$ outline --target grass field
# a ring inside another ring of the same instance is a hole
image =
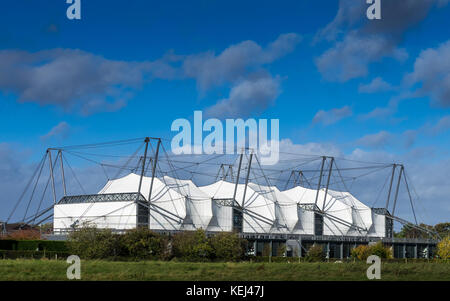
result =
[[[101,280],[109,280],[126,281],[131,280],[194,281],[294,281],[311,280],[320,281],[335,280],[340,281],[367,280],[366,271],[369,265],[362,262],[350,263],[193,263],[148,261],[138,262],[88,261],[81,261],[81,278],[88,281]],[[0,260],[0,281],[11,280],[66,280],[66,270],[69,265],[65,261],[21,259],[22,260]],[[450,281],[450,264],[437,262],[412,262],[410,263],[382,263],[381,274],[382,280],[389,281],[395,280],[404,281],[427,281],[431,280],[444,281]]]

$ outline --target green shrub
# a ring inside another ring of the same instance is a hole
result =
[[[9,259],[28,258],[39,259],[43,258],[54,259],[54,258],[63,259],[67,258],[70,254],[62,252],[44,251],[20,250],[0,250],[0,259]]]
[[[245,256],[247,241],[239,237],[236,233],[228,232],[223,232],[211,237],[210,242],[215,259],[230,261],[237,261],[243,259]]]
[[[382,259],[388,259],[393,257],[391,248],[384,246],[381,241],[379,241],[374,245],[370,246],[370,255],[376,255]]]
[[[17,241],[17,250],[23,250],[38,251],[39,249],[39,241],[37,240],[21,240]]]
[[[438,243],[437,248],[437,254],[439,257],[440,258],[446,260],[450,259],[450,236],[446,236],[441,242]]]
[[[370,252],[370,247],[367,245],[360,245],[351,250],[351,257],[357,259],[361,260],[365,260],[371,255]]]
[[[113,233],[108,229],[98,229],[95,227],[87,226],[89,227],[84,227],[70,234],[68,244],[68,249],[70,253],[84,259],[103,259],[122,255],[124,252],[120,236]]]
[[[168,239],[161,235],[153,232],[146,228],[140,228],[127,231],[121,238],[121,242],[123,246],[127,251],[128,255],[137,259],[148,259],[155,258],[162,259],[166,259],[171,256],[168,251]]]
[[[208,239],[204,230],[200,229],[193,232],[188,231],[175,234],[172,239],[172,248],[174,256],[180,259],[192,261],[206,261],[210,260],[213,256],[213,250],[208,241]]]
[[[54,252],[68,252],[68,250],[67,245],[65,241],[51,241],[43,240],[39,242],[39,250],[44,250]]]
[[[374,245],[370,246],[366,245],[361,245],[353,249],[352,248],[351,255],[352,257],[357,259],[363,261],[367,260],[368,257],[372,255],[376,255],[380,257],[382,259],[389,259],[393,257],[391,248],[384,246],[381,241],[379,242],[378,242]]]
[[[38,250],[40,251],[47,250],[45,251],[63,252],[68,252],[67,246],[65,241],[59,241],[37,240],[13,240],[9,239],[7,240],[0,240],[0,250],[15,250],[34,251]]]
[[[313,244],[308,251],[306,256],[306,260],[308,261],[312,261],[316,262],[320,261],[324,261],[326,257],[326,255],[324,251],[322,246],[318,244]]]

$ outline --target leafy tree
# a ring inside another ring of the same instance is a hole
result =
[[[121,241],[129,256],[139,259],[155,258],[164,259],[169,256],[167,248],[168,243],[168,239],[164,236],[155,233],[146,228],[139,228],[137,229],[129,230],[121,237]]]
[[[434,226],[434,230],[443,238],[449,236],[450,234],[450,223],[439,223]]]
[[[195,261],[206,261],[210,260],[213,255],[213,250],[211,246],[208,241],[205,230],[200,229],[193,232],[189,231],[183,232],[178,233],[173,236],[172,241],[173,255],[178,258]]]
[[[309,249],[307,253],[306,258],[309,261],[324,261],[326,257],[326,255],[324,251],[323,250],[323,246],[322,246],[318,244],[313,244]]]
[[[98,229],[94,226],[88,226],[86,225],[71,233],[69,237],[68,246],[69,252],[74,255],[77,255],[84,259],[101,259],[123,255],[123,247],[119,235],[115,234],[109,229]]]
[[[395,237],[404,238],[428,238],[429,236],[428,234],[423,231],[420,230],[407,225],[404,225],[401,230],[401,231],[395,234]],[[434,227],[432,226],[421,223],[419,226],[434,231]]]
[[[232,261],[236,261],[244,258],[246,250],[247,241],[239,237],[236,233],[228,232],[223,232],[213,236],[210,240],[210,242],[215,258],[218,259]]]
[[[437,246],[437,253],[440,258],[443,259],[447,260],[450,259],[450,236],[447,236],[439,242]]]
[[[367,260],[368,257],[372,255],[376,255],[382,259],[393,258],[392,249],[383,245],[381,241],[380,241],[375,244],[370,246],[368,245],[361,245],[351,250],[351,256],[358,259],[363,261]]]
[[[355,258],[363,261],[367,259],[371,254],[370,253],[370,247],[367,245],[360,245],[351,250],[351,254],[352,258]]]

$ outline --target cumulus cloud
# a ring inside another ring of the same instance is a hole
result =
[[[439,120],[435,127],[433,127],[433,133],[436,134],[446,131],[450,129],[450,116],[445,116]]]
[[[200,90],[207,90],[211,87],[221,85],[227,82],[233,82],[242,79],[250,71],[260,68],[264,65],[274,61],[294,50],[295,46],[300,42],[301,37],[295,33],[281,34],[277,39],[264,48],[253,41],[245,41],[235,45],[230,46],[217,55],[213,52],[209,52],[187,56],[183,63],[183,71],[186,76],[196,79],[197,85]]]
[[[81,50],[63,49],[54,49],[32,53],[24,51],[6,50],[0,51],[0,89],[16,94],[20,102],[36,102],[42,105],[59,105],[67,109],[77,108],[89,113],[88,108],[96,102],[96,107],[102,107],[106,111],[121,107],[116,102],[122,102],[128,91],[139,87],[144,81],[147,76],[152,76],[152,72],[158,73],[161,68],[161,62],[141,63],[108,60],[102,57]]]
[[[343,34],[349,29],[362,22],[363,20],[362,16],[365,14],[366,5],[364,0],[339,0],[339,4],[337,13],[334,19],[322,29],[318,31],[314,39],[315,42],[318,42],[322,40],[334,41]]]
[[[264,48],[252,41],[245,41],[229,47],[217,55],[212,52],[205,53],[197,55],[187,56],[184,60],[182,69],[185,76],[196,80],[198,88],[202,93],[213,87],[220,86],[227,84],[231,86],[228,97],[220,100],[214,105],[206,109],[206,115],[223,118],[244,118],[254,114],[258,114],[274,103],[276,99],[281,92],[279,76],[272,76],[264,69],[265,65],[271,63],[292,51],[301,40],[300,36],[294,33],[287,33],[280,36]]]
[[[390,99],[386,107],[377,107],[368,113],[362,114],[358,117],[362,120],[377,119],[378,119],[390,117],[397,112],[400,102],[404,100],[405,99],[414,98],[418,96],[414,93],[409,92],[411,91],[405,91],[391,98]]]
[[[392,57],[401,61],[407,58],[406,50],[397,48],[393,45],[391,41],[380,35],[366,36],[361,36],[354,32],[347,35],[344,40],[336,43],[334,47],[330,48],[315,60],[316,65],[319,71],[326,80],[331,81],[345,82],[351,79],[366,76],[368,73],[368,67],[369,63],[384,57]]]
[[[408,56],[405,50],[396,47],[401,41],[406,30],[417,24],[425,18],[432,7],[445,5],[449,1],[431,0],[418,1],[414,0],[396,1],[381,1],[382,20],[370,21],[366,18],[366,10],[368,6],[364,0],[341,0],[335,18],[324,28],[317,33],[314,41],[326,40],[334,42],[333,46],[316,59],[316,64],[319,71],[326,80],[344,82],[354,78],[367,76],[369,65],[386,57],[393,57],[400,61],[405,60]]]
[[[240,82],[233,86],[230,92],[229,97],[221,100],[216,104],[206,110],[206,115],[211,117],[230,118],[243,118],[253,114],[257,114],[261,112],[273,103],[279,94],[280,80],[269,76],[253,79],[247,79]]]
[[[393,135],[388,132],[384,131],[380,131],[380,132],[373,134],[371,134],[364,136],[356,141],[356,144],[359,145],[374,148],[381,148],[385,147],[388,143],[392,141],[392,136]]]
[[[195,80],[201,94],[214,87],[224,85],[231,86],[231,93],[235,94],[242,90],[245,83],[255,81],[250,78],[255,73],[265,72],[264,67],[294,50],[302,38],[293,32],[281,35],[274,41],[263,47],[252,41],[246,41],[230,46],[217,55],[212,51],[199,54],[185,55],[176,55],[171,51],[155,61],[147,61],[135,62],[112,60],[82,50],[66,49],[56,49],[32,52],[13,50],[0,50],[0,90],[15,94],[20,102],[36,102],[42,105],[56,105],[68,110],[75,110],[85,115],[100,112],[116,111],[124,107],[133,96],[133,92],[152,79],[179,80],[191,78]],[[245,100],[243,107],[244,112],[254,102],[260,103],[255,108],[264,108],[262,104],[268,101],[266,93],[271,87],[259,87],[263,89],[260,93],[252,92],[255,97],[261,96],[263,99]],[[231,101],[236,111],[239,103]],[[278,80],[272,80],[272,88],[274,83],[278,84]]]
[[[40,136],[41,140],[46,141],[53,138],[63,138],[61,139],[67,138],[70,132],[70,127],[68,123],[64,121],[62,121],[52,128],[49,132],[44,135]]]
[[[443,107],[450,107],[450,40],[435,48],[430,48],[422,51],[415,61],[414,66],[414,71],[406,75],[404,81],[409,85],[420,84],[421,86],[417,91],[419,95],[429,95],[436,104]]]
[[[439,134],[447,132],[450,128],[450,115],[446,115],[438,120],[435,124],[428,124],[423,127],[422,130],[425,134],[433,136],[439,135]]]
[[[334,19],[316,34],[316,40],[336,40],[348,30],[357,28],[358,31],[364,34],[384,34],[399,40],[407,29],[417,24],[425,18],[433,6],[442,7],[450,2],[447,0],[424,0],[420,1],[414,0],[409,0],[397,1],[393,0],[381,1],[381,8],[382,18],[379,20],[371,21],[366,18],[366,11],[369,6],[365,0],[340,0],[338,10]]]
[[[315,124],[320,123],[324,125],[330,125],[335,123],[345,118],[352,116],[353,113],[351,108],[349,106],[345,106],[341,108],[334,108],[328,111],[321,110],[317,112],[313,119],[313,123]]]
[[[370,83],[366,84],[360,84],[358,91],[361,93],[372,93],[390,91],[394,89],[394,87],[390,84],[385,81],[380,77],[375,77]]]
[[[16,146],[9,143],[0,143],[0,188],[2,192],[2,196],[0,199],[0,220],[4,221],[13,208],[15,202],[18,198],[31,174],[30,169],[35,167],[38,164],[32,164],[28,163],[29,156],[26,152],[17,150]]]

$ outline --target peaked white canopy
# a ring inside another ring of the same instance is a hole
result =
[[[166,176],[154,179],[149,209],[147,201],[149,195],[152,178],[143,176],[140,191],[143,196],[138,207],[134,199],[119,199],[115,201],[103,201],[104,203],[88,202],[55,205],[55,228],[65,229],[78,220],[91,220],[101,227],[130,229],[136,226],[137,221],[141,216],[139,210],[150,210],[150,228],[157,230],[193,230],[201,228],[210,231],[232,231],[235,225],[239,225],[239,219],[242,215],[243,233],[275,233],[314,234],[315,214],[311,207],[317,201],[316,206],[325,213],[323,235],[348,235],[357,236],[366,235],[380,237],[386,236],[386,216],[375,212],[348,192],[330,190],[325,195],[325,189],[317,190],[298,186],[281,192],[277,187],[260,185],[256,183],[236,184],[222,180],[206,186],[199,187],[190,180],[182,180]],[[137,194],[141,177],[137,174],[131,173],[123,177],[108,181],[98,194]],[[139,220],[139,224],[148,222]]]

